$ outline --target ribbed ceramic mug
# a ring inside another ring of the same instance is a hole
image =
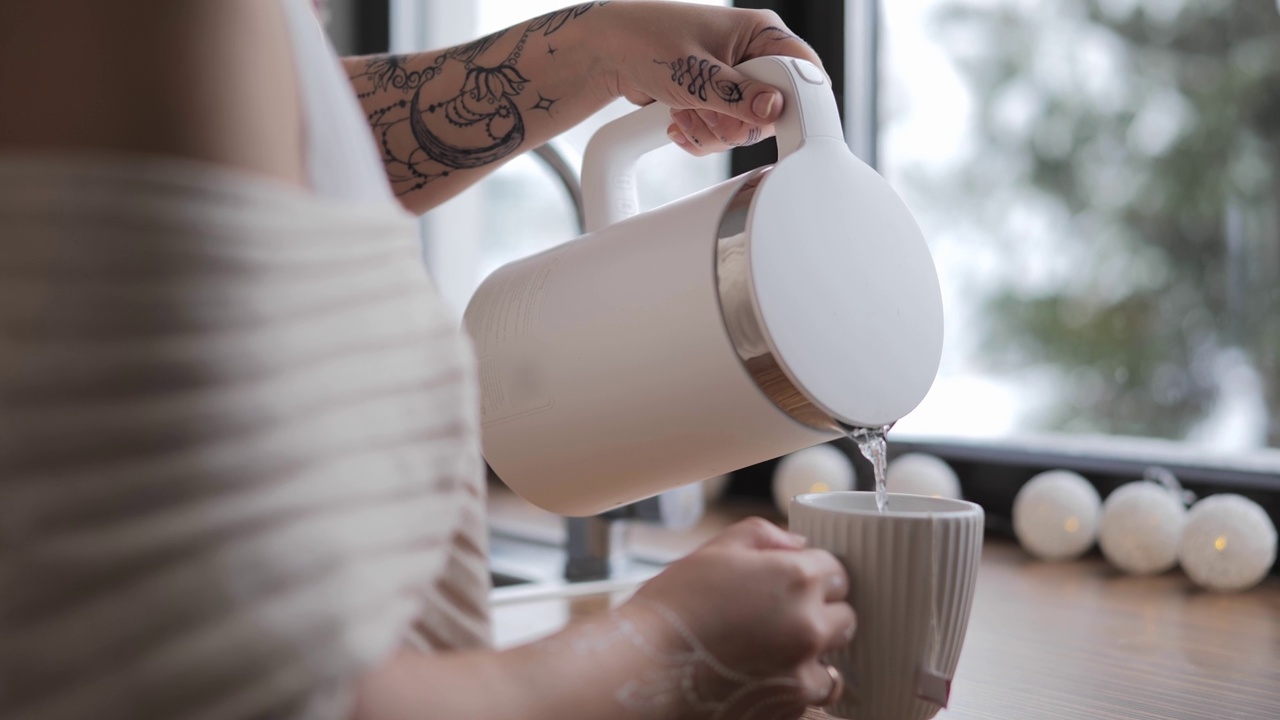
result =
[[[846,678],[843,697],[825,710],[832,715],[853,720],[927,720],[946,706],[968,623],[982,545],[983,510],[970,502],[922,496],[890,494],[887,512],[879,513],[872,492],[836,492],[800,495],[793,500],[789,514],[791,530],[807,538],[810,546],[829,550],[843,563],[851,579],[850,599],[859,620],[853,643],[825,659]]]

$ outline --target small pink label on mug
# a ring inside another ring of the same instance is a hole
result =
[[[918,674],[917,681],[917,697],[944,708],[948,706],[952,680],[941,676],[930,671],[922,669]]]

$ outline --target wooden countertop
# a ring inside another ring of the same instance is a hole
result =
[[[1033,561],[1012,541],[988,537],[985,546],[971,620],[948,709],[936,716],[945,720],[1079,720],[1088,718],[1160,720],[1280,720],[1280,580],[1274,577],[1247,593],[1221,595],[1197,590],[1179,571],[1152,578],[1132,578],[1116,572],[1097,555],[1069,563],[1049,564]],[[568,599],[495,607],[495,637],[502,646],[550,633],[574,616],[603,611],[621,596]],[[705,537],[747,513],[743,507],[717,508],[697,532],[684,535],[648,530],[634,541],[648,540],[670,551],[678,545],[690,550]],[[510,517],[517,505],[501,495],[495,497],[495,512]]]
[[[1280,718],[1280,585],[1273,580],[1249,593],[1228,596],[1197,591],[1180,572],[1147,579],[1123,576],[1097,556],[1070,563],[1048,564],[1033,561],[1013,541],[989,539],[985,545],[972,616],[953,691],[951,708],[938,716],[949,720],[1006,718],[1013,719],[1145,718],[1208,720]]]

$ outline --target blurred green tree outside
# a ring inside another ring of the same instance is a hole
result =
[[[1035,282],[1002,284],[985,297],[986,331],[979,360],[993,373],[1038,366],[1054,373],[1058,397],[1031,423],[1038,429],[1185,439],[1234,388],[1262,400],[1267,412],[1250,443],[1280,448],[1280,15],[1273,0],[1016,0],[979,3],[956,0],[942,4],[932,17],[933,35],[944,47],[976,99],[978,157],[932,185],[951,207],[966,208],[964,215],[1013,262],[1037,253],[1057,268]],[[1058,240],[1056,245],[1030,241],[1015,221],[1016,207],[1032,207]],[[1249,383],[1227,382],[1243,373]]]

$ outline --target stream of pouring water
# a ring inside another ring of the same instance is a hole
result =
[[[882,513],[887,510],[886,461],[887,450],[886,435],[892,426],[885,426],[881,428],[859,428],[848,431],[848,437],[857,444],[862,454],[872,463],[875,476],[875,483],[876,503],[878,511]]]

